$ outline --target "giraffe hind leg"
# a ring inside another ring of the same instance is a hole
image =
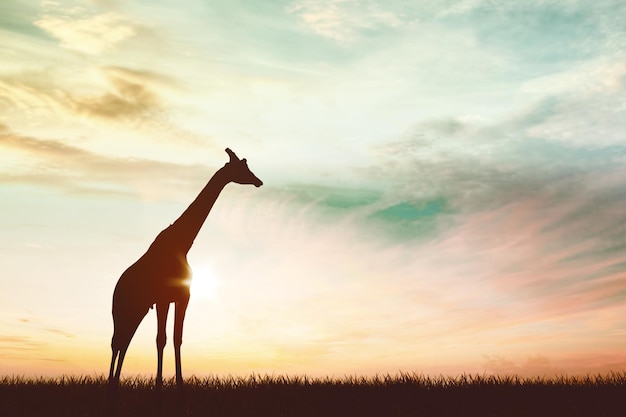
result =
[[[112,356],[110,369],[109,380],[118,384],[125,355],[131,340],[134,335],[136,330],[148,311],[147,306],[145,310],[125,311],[114,311],[114,333],[111,344],[112,350]],[[115,368],[115,373],[113,372]]]
[[[117,356],[118,358],[119,350],[112,346],[112,356],[111,360],[109,376],[108,380],[109,384],[112,384],[117,381],[114,380],[114,372]]]
[[[119,351],[119,359],[117,363],[117,367],[114,377],[118,384],[119,382],[122,366],[127,349],[127,347],[124,348]]]

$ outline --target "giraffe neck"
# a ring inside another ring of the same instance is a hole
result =
[[[199,194],[189,206],[170,227],[171,231],[175,233],[176,239],[185,252],[189,250],[199,231],[204,223],[216,200],[223,189],[230,181],[225,172],[224,167],[216,172]]]

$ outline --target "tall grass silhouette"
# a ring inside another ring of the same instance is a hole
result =
[[[625,411],[626,385],[626,373],[577,377],[564,376],[549,378],[523,378],[516,376],[467,375],[453,377],[435,377],[404,373],[394,375],[380,375],[372,377],[348,376],[341,378],[313,378],[305,376],[255,375],[244,377],[193,377],[186,379],[183,388],[176,387],[174,378],[164,381],[163,390],[154,390],[154,379],[141,377],[122,378],[120,386],[113,390],[109,385],[105,376],[69,376],[57,378],[30,378],[7,376],[0,378],[0,416],[121,416],[219,416],[223,417],[256,416],[262,417],[293,416],[315,417],[334,416],[562,416],[623,416]]]

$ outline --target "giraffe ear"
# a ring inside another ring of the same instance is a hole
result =
[[[236,155],[230,148],[226,148],[225,150],[228,155],[229,155],[230,159],[229,163],[230,162],[238,162],[239,160],[239,159]]]

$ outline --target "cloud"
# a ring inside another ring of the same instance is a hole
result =
[[[572,371],[579,371],[570,367],[566,370],[556,366],[552,362],[547,356],[538,354],[529,356],[521,363],[511,360],[499,355],[484,355],[485,362],[483,363],[483,367],[488,373],[498,375],[517,375],[523,377],[545,377],[562,376],[567,374],[572,375]]]
[[[623,372],[626,368],[625,356],[620,352],[605,353],[565,355],[552,355],[548,356],[539,354],[525,356],[517,356],[513,359],[500,355],[483,355],[484,360],[482,367],[487,373],[499,375],[517,375],[523,377],[541,378],[548,377],[587,377],[591,375],[609,375],[616,372]]]
[[[176,83],[170,78],[154,72],[113,66],[99,68],[105,84],[94,83],[93,87],[100,92],[92,95],[74,93],[72,87],[61,85],[60,81],[52,78],[46,74],[31,74],[27,73],[11,76],[0,77],[0,105],[4,104],[5,110],[26,112],[32,115],[44,115],[65,114],[85,116],[110,121],[126,122],[141,119],[167,125],[165,106],[162,101],[160,92],[176,88]]]
[[[68,103],[71,109],[80,114],[85,114],[106,119],[124,120],[133,119],[140,116],[154,118],[163,113],[160,100],[151,87],[156,83],[170,82],[166,78],[146,71],[131,70],[119,67],[104,67],[103,72],[113,91],[92,97],[84,97],[72,96],[68,97]]]
[[[517,299],[527,309],[527,314],[552,317],[565,316],[584,316],[592,311],[598,312],[620,306],[626,286],[621,266],[626,259],[619,251],[626,229],[617,225],[624,224],[626,217],[618,208],[626,202],[623,195],[613,196],[616,190],[597,192],[584,191],[582,196],[572,187],[569,193],[557,188],[550,193],[539,193],[532,196],[523,196],[497,210],[491,210],[464,217],[462,225],[449,230],[449,240],[443,240],[439,250],[445,252],[462,249],[456,245],[469,245],[462,252],[471,257],[471,263],[482,264],[480,276],[496,289]]]
[[[33,351],[37,351],[41,349],[45,344],[44,343],[32,340],[30,337],[14,336],[0,336],[0,352],[5,351],[14,352]],[[2,357],[7,354],[2,353]]]
[[[32,329],[33,327],[39,330],[67,338],[73,338],[77,336],[73,334],[55,327],[47,326],[42,320],[31,317],[23,317],[18,319],[18,321]],[[27,337],[9,336],[11,337],[4,337],[0,338],[0,345],[3,343],[14,343],[12,344],[22,345],[22,349],[27,348],[24,350],[34,350],[45,344],[43,342],[33,341]]]
[[[190,166],[144,159],[117,158],[103,155],[56,140],[42,139],[9,132],[0,133],[0,146],[7,152],[15,152],[29,158],[31,162],[10,173],[0,173],[0,182],[9,183],[24,183],[62,189],[67,192],[124,195],[140,194],[152,198],[174,195],[188,185],[205,181],[209,170],[203,166],[196,165]]]
[[[67,338],[72,338],[76,337],[76,335],[56,328],[45,328],[44,331],[60,336]]]
[[[604,49],[619,50],[626,38],[623,32],[623,7],[619,0],[604,2],[601,8],[581,0],[563,1],[529,1],[513,3],[473,0],[456,1],[440,0],[407,3],[403,1],[377,2],[365,0],[327,0],[321,1],[297,0],[287,7],[287,11],[299,18],[307,29],[323,37],[347,44],[371,32],[393,29],[401,29],[422,25],[439,25],[463,31],[470,29],[480,43],[490,47],[505,50],[523,66],[529,62],[566,61],[574,57],[580,58],[598,54]]]
[[[59,112],[63,109],[64,105],[62,97],[53,84],[50,75],[45,73],[35,73],[24,72],[11,76],[0,76],[0,107],[3,111],[8,112],[12,111],[18,113],[26,114],[30,116],[38,115],[42,113],[51,114]]]
[[[127,17],[115,12],[87,15],[81,10],[72,9],[68,11],[63,11],[61,15],[57,14],[45,14],[33,23],[55,38],[59,40],[62,47],[90,55],[101,55],[115,49],[117,45],[134,36],[136,32],[136,25]]]
[[[587,94],[609,94],[622,92],[626,86],[626,62],[610,57],[604,57],[597,60],[587,61],[569,68],[565,70],[531,79],[522,85],[522,92],[534,94],[551,95],[568,95],[572,93]]]
[[[434,216],[448,218],[436,234],[429,234],[421,251],[436,252],[470,268],[464,275],[474,282],[482,281],[496,290],[495,300],[501,297],[523,306],[528,319],[532,321],[544,315],[553,319],[615,310],[623,300],[626,289],[622,267],[626,262],[621,250],[626,234],[626,216],[621,208],[626,202],[620,181],[626,171],[626,146],[614,140],[610,146],[596,145],[590,141],[582,145],[550,138],[536,138],[533,133],[535,128],[562,113],[565,99],[548,98],[527,110],[498,123],[486,124],[457,119],[448,119],[421,123],[407,139],[386,144],[377,149],[385,163],[367,169],[367,174],[390,185],[377,204],[379,210],[403,205],[417,206],[440,200],[449,209]],[[407,228],[406,220],[386,218],[414,234],[402,235],[403,240],[421,241],[416,229]],[[598,324],[589,321],[589,327],[593,328]],[[610,323],[619,327],[619,319]],[[484,299],[485,306],[494,300]],[[418,209],[416,221],[421,221]]]
[[[622,102],[626,87],[626,73],[623,63],[617,56],[610,55],[588,61],[565,70],[530,79],[520,86],[520,93],[532,99],[525,107],[495,120],[489,121],[471,114],[420,121],[401,138],[384,142],[371,148],[372,152],[381,163],[361,170],[365,178],[375,182],[388,184],[386,194],[387,204],[391,206],[405,201],[421,202],[441,197],[455,210],[468,211],[498,207],[518,199],[529,198],[550,189],[558,189],[571,196],[578,180],[582,184],[605,173],[608,179],[620,174],[625,161],[626,151],[624,140],[626,113]]]
[[[496,374],[518,374],[519,368],[513,361],[505,359],[504,357],[496,355],[485,355],[485,359],[484,368],[489,372]]]
[[[619,170],[625,161],[626,147],[620,126],[626,118],[625,110],[617,104],[626,87],[621,81],[609,81],[611,87],[589,90],[587,83],[577,83],[578,87],[559,94],[548,92],[520,111],[491,122],[465,116],[421,121],[402,137],[371,147],[380,163],[361,170],[365,177],[390,184],[392,192],[401,201],[415,201],[442,196],[457,209],[484,208],[504,204],[524,195],[528,196],[555,187],[573,187],[576,181],[586,182],[588,174],[598,171]],[[618,67],[613,66],[604,70],[615,75]]]
[[[169,99],[179,87],[178,82],[172,77],[153,71],[116,66],[104,66],[88,74],[94,76],[86,86],[79,88],[71,82],[52,76],[46,72],[26,72],[0,77],[0,110],[4,111],[5,117],[21,121],[36,120],[39,126],[49,123],[53,128],[65,124],[85,124],[86,118],[104,123],[113,122],[125,126],[133,131],[147,131],[161,138],[174,139],[179,142],[183,141],[187,144],[207,146],[212,144],[212,139],[206,135],[196,133],[178,125],[171,120],[170,116],[174,109]]]
[[[360,32],[380,26],[393,28],[400,25],[402,21],[393,11],[383,9],[375,2],[371,2],[336,0],[298,0],[290,5],[287,9],[288,12],[298,17],[309,30],[318,35],[345,44],[350,43],[355,40]]]
[[[269,194],[253,197],[243,193],[240,198],[224,201],[213,211],[212,236],[222,236],[219,242],[205,241],[202,234],[190,259],[192,267],[201,262],[210,263],[217,277],[225,277],[211,314],[229,318],[210,331],[242,330],[238,342],[296,356],[308,346],[323,360],[341,357],[348,352],[359,352],[359,360],[375,357],[388,358],[377,363],[385,369],[393,369],[393,363],[429,363],[428,351],[463,348],[464,361],[475,361],[487,352],[504,355],[543,351],[550,356],[555,345],[565,353],[585,338],[595,340],[597,350],[608,349],[621,335],[613,334],[624,326],[623,304],[626,285],[620,267],[626,260],[618,249],[625,230],[614,225],[626,223],[626,215],[615,209],[625,203],[623,196],[608,201],[609,190],[586,193],[579,199],[577,193],[562,195],[565,189],[557,187],[537,195],[522,195],[500,208],[455,214],[450,223],[427,239],[391,239],[364,213],[350,211],[327,213],[319,201],[306,204]],[[565,367],[532,357],[520,365],[537,372]],[[246,312],[230,311],[227,306],[246,304]],[[342,358],[343,365],[356,366],[351,359]],[[587,185],[597,190],[590,178]],[[603,198],[607,204],[597,205]]]
[[[247,246],[261,252],[242,265],[215,247],[215,268],[237,285],[252,285],[256,300],[244,300],[263,322],[284,332],[268,330],[285,350],[298,339],[307,341],[322,357],[344,343],[366,356],[386,353],[397,358],[416,358],[415,345],[428,350],[462,345],[466,354],[481,357],[487,352],[515,353],[515,362],[490,358],[487,364],[492,369],[542,374],[574,367],[570,364],[548,361],[548,356],[522,356],[539,351],[551,356],[555,346],[568,355],[584,340],[593,340],[599,350],[609,350],[623,334],[626,286],[624,244],[626,237],[626,194],[622,191],[626,168],[626,146],[616,138],[605,143],[570,143],[551,136],[536,136],[535,128],[567,113],[587,95],[571,92],[544,96],[525,109],[491,123],[469,117],[446,118],[421,122],[402,139],[371,148],[377,163],[361,171],[364,177],[381,186],[367,194],[363,190],[321,189],[300,186],[286,192],[292,199],[229,207],[219,212],[220,224],[228,225],[219,234],[233,239],[232,248],[247,242],[233,253],[247,253]],[[425,235],[410,226],[429,217],[432,224],[443,218],[442,226]],[[297,326],[286,325],[279,319],[295,311],[313,311],[294,317]],[[597,100],[614,91],[592,90]],[[281,306],[268,302],[277,298],[285,300]],[[397,226],[407,233],[391,234]],[[432,207],[437,200],[445,210]],[[267,330],[257,323],[259,333]]]
[[[587,94],[573,99],[563,100],[560,104],[557,112],[528,130],[528,136],[538,138],[549,138],[572,146],[603,147],[625,143],[626,111],[621,104],[626,93],[626,89],[622,88],[620,92],[605,94]]]

